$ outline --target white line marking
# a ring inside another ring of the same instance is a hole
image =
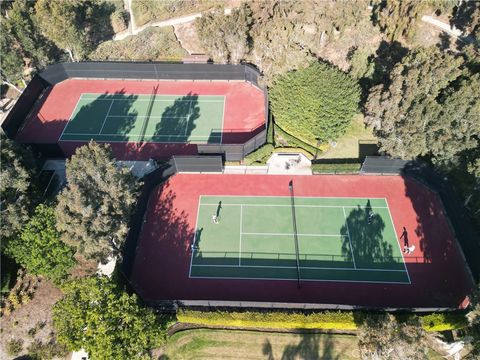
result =
[[[224,143],[223,142],[223,138],[224,122],[225,116],[226,100],[226,96],[224,96],[223,103],[223,108],[222,121],[222,125],[220,135],[221,136],[220,140],[220,144]]]
[[[116,101],[140,102],[147,102],[152,101],[149,99],[134,99],[116,98],[112,98]],[[192,100],[168,99],[157,99],[159,100],[155,100],[155,102],[181,102],[194,101]],[[223,100],[202,100],[196,99],[195,101],[199,103],[218,103],[220,104],[224,102]],[[98,101],[109,101],[113,100],[110,98],[89,98],[87,97],[83,99],[85,100]],[[201,95],[204,96],[206,95]]]
[[[113,134],[105,133],[101,134],[97,133],[96,134],[88,133],[65,133],[65,135],[73,135],[77,136],[81,135],[92,136],[99,136],[97,135],[106,136],[118,136],[139,137],[143,135],[138,134]],[[144,136],[159,137],[185,137],[185,135],[168,135],[152,134],[148,134]],[[196,135],[192,135],[188,137],[200,137],[209,138],[210,136]],[[75,140],[78,141],[80,140]]]
[[[239,253],[239,266],[241,266],[242,247],[242,239],[243,221],[243,206],[240,206],[240,236]]]
[[[281,233],[266,233],[248,232],[244,232],[241,234],[246,235],[256,235],[275,236],[292,236],[295,234]],[[347,235],[343,235],[339,234],[338,235],[328,234],[297,234],[298,236],[315,237],[347,237]]]
[[[69,118],[67,122],[67,123],[62,131],[62,132],[58,140],[59,141],[60,141],[65,132],[66,129],[70,123],[76,110],[79,103],[82,99],[83,94],[81,94]]]
[[[149,116],[145,115],[130,115],[126,114],[128,115],[110,115],[107,117],[113,118],[117,117],[124,118],[128,118],[132,117],[137,118],[141,118],[145,117],[152,118],[164,118],[163,116],[159,115],[153,115]],[[187,117],[185,116],[167,116],[169,117],[165,117],[165,119],[175,119],[179,118],[182,119]],[[119,100],[114,100],[117,101]]]
[[[361,268],[356,268],[334,267],[326,267],[304,266],[300,266],[301,269],[318,270],[335,270],[358,271],[385,272],[399,272],[406,273],[406,271],[397,269],[383,269]],[[235,265],[213,264],[212,265],[206,264],[192,264],[193,267],[210,267],[229,268],[227,267],[234,268],[245,268],[243,267],[252,268],[271,268],[292,269],[296,269],[296,266],[287,266],[255,265]],[[317,261],[322,261],[321,259]]]
[[[392,227],[394,232],[398,247],[402,257],[405,270],[407,272],[407,276],[410,284],[411,284],[411,280],[409,274],[405,261],[403,252],[400,245],[399,238],[398,240],[397,234],[393,220],[393,218],[388,207],[388,202],[386,198],[384,198],[385,201],[387,205],[389,215],[391,222]]]
[[[196,237],[198,225],[198,218],[199,216],[201,199],[202,195],[200,195],[198,201],[197,214],[196,219],[194,236],[193,241],[193,243],[196,247]],[[189,277],[191,277],[191,272],[192,268],[193,260],[195,249],[195,247],[194,247],[191,252],[191,259],[189,273]]]
[[[240,205],[252,207],[291,207],[291,205],[277,204],[223,204],[221,205],[230,206],[238,206]],[[300,207],[323,208],[356,208],[359,206],[357,205],[347,205],[343,206],[325,205],[299,205],[295,204],[295,208]],[[215,206],[216,204],[205,203],[201,205],[210,206]],[[388,207],[372,207],[370,208],[383,209]]]
[[[206,195],[206,197],[211,198],[216,198],[220,197],[225,198],[237,198],[241,197],[246,198],[253,198],[251,197],[260,198],[290,198],[290,196],[265,195],[213,195]],[[332,196],[328,197],[322,196],[323,197],[301,196],[295,196],[295,198],[305,198],[309,199],[316,198],[341,199],[351,199],[372,200],[381,200],[386,201],[386,199],[384,198],[376,198],[368,197],[370,198],[360,197],[352,197]]]
[[[101,127],[100,131],[99,131],[98,135],[101,135],[103,129],[105,125],[107,119],[111,110],[112,106],[115,101],[115,99],[113,99],[112,98],[111,103],[108,110]]]
[[[352,280],[341,280],[319,279],[310,279],[302,278],[302,281],[319,282],[329,282],[352,283],[370,283],[387,284],[404,285],[408,285],[411,283],[403,282],[399,281],[399,282],[386,281]],[[217,277],[195,276],[191,276],[190,278],[206,279],[215,280],[266,280],[271,281],[269,280],[276,281],[299,281],[295,278],[260,278],[256,277],[254,278],[232,277]]]
[[[351,250],[352,259],[354,264],[354,268],[357,269],[355,261],[355,258],[353,250],[353,246],[351,240],[350,234],[349,231],[347,218],[344,206],[343,208],[343,212],[345,220],[345,223],[347,231],[349,241]]]

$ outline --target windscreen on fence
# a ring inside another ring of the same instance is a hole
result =
[[[401,174],[402,170],[408,161],[399,159],[394,159],[384,156],[367,156],[363,164],[360,172],[367,174]]]
[[[13,139],[15,136],[30,112],[33,109],[36,102],[41,96],[47,87],[48,86],[39,75],[35,75],[27,87],[20,96],[13,107],[10,111],[1,125],[4,132],[9,138]]]
[[[171,162],[171,163],[175,168],[177,172],[223,172],[223,161],[222,156],[212,156],[200,155],[198,156],[173,156]]]

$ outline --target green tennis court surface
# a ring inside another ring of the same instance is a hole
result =
[[[396,235],[386,199],[294,197],[299,254],[300,280],[402,283],[411,283]],[[295,248],[292,198],[286,197],[200,196],[190,269],[190,277],[195,278],[287,279],[297,281],[297,253]],[[216,224],[212,218],[218,215]]]
[[[123,142],[127,141],[140,142],[186,143],[221,143],[222,137],[225,96],[197,95],[176,96],[164,95],[154,95],[92,94],[84,93],[80,98],[60,138],[63,141],[87,141],[91,140],[111,142]]]

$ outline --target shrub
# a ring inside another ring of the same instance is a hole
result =
[[[317,163],[312,165],[312,171],[315,173],[354,173],[359,172],[361,165],[360,163]]]
[[[430,314],[421,316],[422,320],[423,326],[425,330],[434,332],[437,331],[444,331],[457,329],[464,328],[468,323],[467,318],[463,314],[453,313],[434,313]]]
[[[317,148],[291,135],[275,124],[274,126],[275,138],[275,146],[288,147],[296,147],[301,148],[308,152],[312,157],[316,153],[321,151],[321,149],[317,150]]]
[[[290,72],[278,78],[270,89],[270,101],[272,112],[276,122],[284,131],[313,146],[319,141],[323,143],[336,139],[346,131],[353,117],[358,111],[358,106],[360,99],[360,88],[356,80],[331,65],[317,62],[305,69]]]
[[[32,343],[28,348],[28,353],[29,357],[33,360],[49,360],[54,358],[65,357],[69,353],[66,347],[57,343],[52,341],[48,343],[43,343],[37,340]]]
[[[17,355],[22,351],[23,347],[23,340],[19,339],[13,339],[7,343],[6,352],[7,350],[8,355],[12,356],[16,356]]]
[[[296,312],[289,313],[283,312],[253,312],[249,311],[243,312],[205,312],[189,310],[181,310],[177,315],[178,321],[206,325],[228,326],[251,327],[301,329],[335,329],[352,330],[356,329],[353,313],[351,312],[329,311],[307,314]]]
[[[273,145],[269,144],[264,145],[253,152],[245,156],[245,162],[248,166],[255,163],[260,164],[265,164],[265,163],[268,159],[272,153],[274,149]]]

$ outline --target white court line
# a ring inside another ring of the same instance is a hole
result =
[[[226,101],[226,97],[224,94],[223,105],[222,123],[222,124],[220,136],[221,136],[220,140],[220,144],[224,143],[223,142],[223,137],[224,123],[225,115]]]
[[[197,213],[196,220],[194,236],[192,245],[193,244],[194,246],[191,252],[191,259],[189,273],[189,277],[191,277],[191,272],[192,268],[193,260],[196,244],[196,239],[198,220],[200,208],[200,204],[202,195],[200,195],[198,201]]]
[[[66,129],[69,125],[71,121],[79,103],[82,99],[83,94],[82,94],[77,101],[77,102],[74,108],[73,109],[71,114],[67,122],[67,123],[62,131],[62,132],[58,140],[59,141],[60,141],[65,132]]]
[[[347,218],[344,206],[343,208],[343,212],[345,220],[345,223],[347,231],[349,241],[351,250],[352,258],[354,265],[355,269],[357,268],[356,266],[354,253],[353,250],[353,246],[351,240],[350,234],[349,231]]]
[[[106,115],[103,122],[100,130],[98,134],[99,135],[101,135],[101,133],[104,127],[109,114],[111,110],[113,104],[115,100],[113,100],[115,99],[111,100],[111,103]]]
[[[326,267],[304,266],[300,266],[301,269],[316,270],[335,270],[358,271],[385,272],[399,272],[406,273],[406,270],[390,269],[383,269],[361,268],[355,268],[333,267]],[[257,265],[231,265],[215,264],[211,265],[205,264],[192,264],[193,267],[208,267],[231,268],[273,268],[292,269],[296,269],[296,266],[289,266]],[[329,261],[327,260],[315,260],[318,261]]]
[[[159,115],[149,115],[151,116],[143,115],[130,115],[126,114],[128,115],[110,115],[107,117],[113,118],[118,117],[123,118],[127,117],[127,118],[131,117],[140,118],[144,117],[153,118],[163,118],[163,116]],[[169,116],[164,118],[169,119],[175,119],[179,118],[182,119],[187,117],[185,116]],[[117,101],[119,100],[114,100]]]
[[[122,136],[127,137],[125,136],[132,137],[140,137],[143,135],[137,134],[112,134],[102,133],[104,134],[96,133],[95,134],[89,133],[67,133],[64,135],[72,135],[79,136],[77,135],[96,136],[100,135],[103,136]],[[144,136],[159,137],[180,137],[184,138],[186,136],[184,135],[165,135],[151,134],[147,134]],[[197,135],[193,135],[188,137],[207,138],[207,139],[211,136]],[[78,141],[80,140],[76,140],[74,141]],[[209,204],[207,205],[211,205],[213,204]]]
[[[243,218],[243,206],[240,206],[240,235],[239,252],[239,266],[241,266],[242,247],[242,242]]]
[[[308,281],[311,282],[328,282],[351,283],[372,283],[385,284],[406,285],[410,285],[410,283],[402,282],[401,281],[397,282],[388,281],[360,280],[348,280],[316,279],[310,279],[302,278],[302,282]],[[261,278],[257,277],[253,278],[235,277],[218,277],[196,276],[190,276],[190,278],[204,279],[217,280],[247,280],[251,281],[251,280],[286,281],[297,281],[296,278]]]
[[[222,204],[222,206],[238,206],[243,205],[241,206],[256,207],[291,207],[291,205],[279,204],[243,204],[239,203],[237,204]],[[300,207],[322,208],[356,208],[359,206],[355,205],[338,206],[330,205],[299,205],[295,204],[295,208]],[[210,206],[216,206],[216,204],[205,203],[201,205]],[[383,209],[388,207],[382,207],[378,206],[376,207],[372,207],[370,208]]]
[[[248,232],[244,232],[241,234],[246,235],[257,235],[276,236],[294,236],[294,234],[282,233],[264,233]],[[298,236],[317,237],[347,237],[347,235],[343,235],[339,234],[338,235],[328,234],[297,234]]]
[[[152,100],[148,99],[134,99],[116,98],[110,99],[112,98],[106,98],[102,99],[96,98],[84,98],[84,100],[99,101],[109,101],[113,100],[118,101],[139,102],[149,102]],[[155,102],[180,102],[195,101],[199,103],[220,103],[218,104],[224,103],[224,100],[192,100],[162,99],[157,99],[159,100],[155,100]]]
[[[207,195],[205,196],[209,198],[213,197],[218,198],[218,197],[227,198],[253,198],[251,197],[258,198],[290,198],[290,196],[286,196],[264,195],[224,195],[226,196],[220,195]],[[305,196],[295,196],[295,198],[305,198],[309,199],[313,198],[317,198],[340,199],[351,199],[374,200],[381,200],[386,201],[386,198],[360,197],[353,197],[331,196],[327,196],[329,197],[323,196],[319,197]]]
[[[399,248],[400,253],[401,253],[405,270],[407,272],[407,276],[410,284],[411,284],[411,280],[409,274],[405,261],[404,255],[400,245],[399,238],[398,240],[397,234],[393,220],[393,218],[391,214],[389,208],[388,210],[389,215],[391,222],[391,223],[395,236],[396,241]],[[388,202],[386,198],[384,198],[387,205],[388,208]]]

